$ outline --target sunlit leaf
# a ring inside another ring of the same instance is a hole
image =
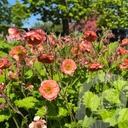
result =
[[[97,109],[100,104],[100,100],[98,96],[93,93],[89,91],[87,93],[86,91],[83,98],[85,99],[83,99],[84,103],[84,105],[88,108],[89,108],[93,111],[97,110]]]
[[[29,109],[34,107],[37,102],[39,102],[36,98],[32,97],[27,97],[21,100],[16,100],[15,103],[19,108],[24,108]]]

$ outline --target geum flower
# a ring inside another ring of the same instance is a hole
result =
[[[93,31],[85,31],[84,34],[84,39],[90,42],[91,42],[95,41],[98,37],[96,33]]]
[[[121,43],[121,46],[124,46],[128,44],[128,38],[124,38]]]
[[[30,44],[35,45],[37,45],[44,42],[46,40],[46,36],[44,32],[45,31],[43,31],[40,29],[36,30],[32,30],[28,32],[27,31],[24,35],[25,40]]]
[[[21,39],[21,35],[19,30],[17,28],[13,27],[8,29],[9,36],[13,38],[13,39],[20,40]]]
[[[103,65],[97,62],[93,62],[93,63],[89,65],[88,70],[91,71],[97,71],[103,69]]]
[[[128,69],[128,60],[126,59],[124,59],[122,64],[119,64],[118,67],[122,70]]]
[[[10,72],[9,70],[8,75],[11,79],[16,80],[18,79],[17,74],[11,71]]]
[[[78,57],[76,56],[82,55],[82,52],[80,51],[79,44],[75,44],[72,48],[70,52],[74,57]]]
[[[117,48],[117,54],[119,55],[123,55],[128,54],[128,50],[125,49],[120,46]]]
[[[71,59],[67,59],[63,61],[61,67],[61,71],[66,74],[69,75],[73,75],[77,67],[75,62],[73,62],[75,61]]]
[[[50,54],[46,54],[44,53],[38,56],[38,61],[45,64],[49,64],[53,62],[54,62],[54,56]]]
[[[40,92],[42,96],[46,99],[50,101],[56,98],[57,98],[57,96],[60,90],[59,86],[56,81],[52,80],[44,80],[44,82],[43,80],[39,89]]]
[[[15,46],[9,53],[10,57],[11,57],[17,61],[18,62],[22,62],[28,54],[26,50],[23,46]]]
[[[33,120],[35,121],[33,121],[29,124],[29,128],[47,128],[46,124],[45,126],[46,122],[46,121],[42,119],[38,116],[35,116]]]
[[[11,64],[10,63],[8,59],[6,58],[0,58],[0,69],[4,69],[9,68]]]
[[[41,44],[36,45],[36,48],[34,45],[30,44],[29,43],[28,47],[32,54],[37,55],[40,53],[42,53],[42,51],[44,51],[43,45]]]
[[[92,44],[91,43],[86,41],[82,41],[79,45],[79,48],[82,52],[86,52],[91,53],[92,52],[91,48],[92,50]]]

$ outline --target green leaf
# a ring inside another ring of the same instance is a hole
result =
[[[117,79],[119,80],[113,82],[113,86],[118,90],[120,90],[118,91],[122,90],[123,86],[125,86],[127,83],[127,81],[121,79]]]
[[[15,103],[19,108],[24,108],[29,109],[34,107],[37,102],[39,102],[36,98],[32,97],[27,97],[21,100],[16,100]]]
[[[103,72],[104,73],[98,74],[98,78],[99,78],[101,82],[105,82],[105,75],[107,75]]]
[[[42,107],[38,109],[37,113],[34,115],[37,115],[41,117],[42,118],[44,118],[47,112],[46,106],[42,106]]]
[[[69,57],[72,46],[73,45],[68,45],[70,46],[65,47],[65,53],[66,55],[65,54],[66,58]]]
[[[99,109],[98,114],[100,114],[101,117],[104,122],[107,122],[111,124],[111,126],[115,126],[113,125],[117,124],[116,111],[117,110],[111,110],[109,111],[105,109],[101,110],[100,111]]]
[[[109,67],[108,62],[109,61],[105,58],[108,58],[103,56],[98,58],[98,62],[102,63],[107,69]],[[108,52],[106,55],[107,57]]]
[[[83,126],[87,128],[91,128],[93,124],[95,121],[95,119],[94,118],[85,116],[83,122],[82,126]]]
[[[0,51],[0,57],[7,57],[8,54],[4,52]]]
[[[25,75],[26,79],[30,79],[33,75],[33,71],[31,70],[29,70],[25,72]]]
[[[4,115],[0,115],[0,122],[2,122],[9,119],[10,117],[11,116]]]
[[[66,108],[62,107],[59,107],[59,112],[58,117],[62,117],[60,116],[64,117],[62,116],[67,116],[67,112],[68,113]]]
[[[89,91],[87,92],[85,92],[83,99],[84,97],[84,104],[88,109],[89,107],[92,111],[96,111],[98,107],[100,104],[100,100],[98,96]]]
[[[47,109],[48,111],[47,116],[52,118],[56,118],[58,114],[57,111],[58,111],[58,107],[53,104],[50,102],[48,102],[47,105]]]
[[[125,109],[120,109],[119,113],[118,124],[118,128],[127,128],[128,126],[128,108],[123,108]]]
[[[42,75],[42,70],[43,64],[40,62],[36,62],[35,61],[34,66],[39,74]]]
[[[101,50],[104,44],[101,40],[99,43],[99,50]]]
[[[113,52],[115,51],[119,44],[118,42],[113,42],[115,43],[110,43],[108,47],[108,51],[109,55]]]
[[[53,78],[55,81],[59,81],[59,77],[58,74],[54,74],[53,77]]]
[[[5,80],[5,75],[0,75],[0,83],[4,82]]]
[[[111,103],[120,104],[119,95],[119,94],[118,90],[114,89],[109,89],[105,90],[102,94],[102,98],[106,99],[107,100]]]

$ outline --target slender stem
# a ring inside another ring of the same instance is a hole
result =
[[[12,116],[14,122],[17,128],[20,128],[18,122],[15,117],[15,116],[16,115]],[[11,108],[9,108],[10,113],[11,112]]]
[[[43,65],[45,69],[46,74],[49,79],[49,76],[51,80],[52,79],[50,74],[45,64],[43,64]]]
[[[24,67],[25,63],[26,62],[23,62],[22,67],[22,80],[24,84],[25,82],[25,65]]]
[[[22,113],[17,109],[19,108],[14,108],[8,98],[4,93],[5,92],[0,91],[1,95],[2,93],[3,98],[5,98],[5,99],[12,110],[16,113],[22,116],[25,121],[26,126],[28,127],[28,125],[26,119]]]
[[[4,69],[5,73],[4,71],[4,78],[5,82],[4,82],[6,85],[6,80],[7,78],[6,73],[6,69]]]
[[[65,102],[66,100],[66,104],[67,108],[69,111],[70,116],[71,120],[72,121],[76,122],[75,118],[72,112],[72,110],[69,105],[66,93],[63,91],[63,87],[62,89],[62,93],[61,91],[60,94],[64,100]],[[55,64],[56,71],[58,71],[57,74],[58,72],[59,83],[61,87],[62,87],[61,84],[60,80],[61,82],[61,76],[59,71],[56,65],[58,64]],[[67,86],[66,89],[68,86],[67,84]]]
[[[68,97],[64,97],[67,95],[63,95],[60,91],[60,94],[62,97],[66,102],[67,110],[68,108],[71,120],[72,121],[76,122],[75,118],[72,112],[72,110],[69,105],[67,98]]]
[[[20,128],[14,116],[12,117],[14,121],[17,128]]]
[[[22,116],[24,120],[27,127],[29,127],[27,123],[27,121],[23,114],[17,109],[17,113]]]

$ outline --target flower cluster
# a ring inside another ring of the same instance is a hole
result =
[[[88,80],[101,72],[110,76],[109,73],[122,73],[126,78],[128,66],[128,52],[127,48],[128,40],[127,38],[123,39],[121,43],[117,42],[114,42],[110,44],[107,38],[102,38],[99,42],[98,36],[95,31],[88,30],[84,31],[81,35],[71,35],[62,37],[58,37],[54,35],[50,35],[46,34],[43,30],[39,29],[35,30],[31,30],[27,32],[19,30],[13,27],[8,30],[10,36],[21,43],[15,46],[11,46],[8,52],[7,57],[0,57],[0,82],[3,84],[0,84],[0,96],[4,98],[3,102],[0,107],[4,110],[7,106],[11,107],[8,109],[16,112],[13,112],[22,116],[27,127],[32,128],[47,128],[47,125],[54,123],[56,120],[60,119],[61,123],[66,126],[67,122],[70,124],[67,119],[69,119],[76,122],[74,113],[76,112],[77,104],[77,98],[79,94],[79,88],[81,87],[85,80]],[[92,90],[102,91],[98,89],[103,87],[99,87],[95,86]],[[31,116],[34,116],[37,115],[31,123],[29,121],[31,120]],[[109,32],[108,37],[112,36]],[[46,118],[46,121],[40,118]],[[49,124],[45,125],[47,121]],[[15,124],[18,125],[19,121]],[[20,122],[22,126],[23,122]],[[27,113],[29,115],[24,115]],[[28,122],[30,123],[28,127]]]

